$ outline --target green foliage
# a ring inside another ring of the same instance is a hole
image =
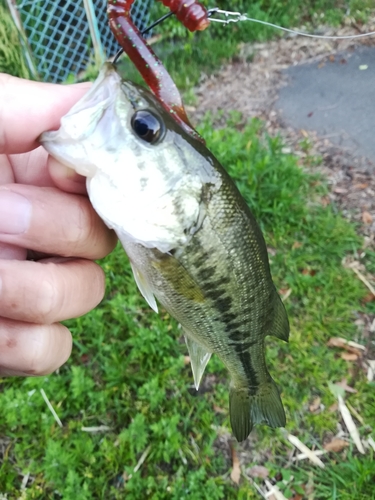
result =
[[[230,431],[228,415],[228,375],[218,359],[213,357],[207,368],[204,389],[197,394],[193,387],[190,367],[184,364],[185,347],[176,323],[162,310],[159,316],[151,311],[137,290],[124,251],[119,247],[101,263],[107,276],[107,294],[100,307],[83,317],[67,322],[74,336],[73,356],[59,372],[47,377],[24,379],[4,379],[0,381],[0,430],[2,459],[0,463],[0,493],[6,493],[8,500],[25,499],[158,499],[189,500],[252,499],[259,498],[251,483],[243,478],[238,488],[230,480],[231,457],[225,437]],[[308,445],[319,445],[326,436],[336,432],[339,415],[328,408],[336,401],[328,385],[349,376],[348,364],[325,344],[332,335],[360,341],[360,334],[353,321],[358,312],[375,312],[375,305],[360,303],[366,292],[360,281],[341,265],[342,258],[360,252],[361,242],[354,228],[340,216],[335,206],[321,204],[321,198],[328,192],[324,180],[301,169],[295,156],[284,153],[282,139],[268,137],[258,119],[246,124],[238,114],[232,117],[225,128],[215,130],[211,118],[207,116],[199,128],[208,145],[233,177],[264,231],[270,253],[272,271],[278,290],[292,290],[286,303],[291,323],[291,339],[288,345],[271,338],[267,339],[268,365],[281,388],[288,419],[287,428]],[[358,457],[353,450],[327,459],[325,471],[289,465],[290,448],[281,431],[258,426],[252,435],[251,451],[241,448],[248,458],[243,468],[263,462],[273,475],[281,471],[284,479],[279,486],[288,498],[309,485],[317,499],[374,499],[372,457]],[[270,37],[269,29],[245,23],[230,30],[217,27],[193,37],[188,35],[182,45],[164,44],[160,55],[182,87],[189,88],[197,81],[201,70],[210,71],[236,52],[239,42]],[[220,7],[246,11],[252,16],[288,25],[319,21],[313,13],[343,11],[346,4],[326,0],[306,2],[272,0],[250,3],[233,0],[230,4],[220,1]],[[348,398],[368,424],[375,419],[374,389],[359,369],[351,382],[359,391]],[[43,388],[63,423],[62,429],[55,422],[40,393]],[[319,395],[324,409],[316,414],[308,411],[309,404]],[[369,271],[375,272],[374,254],[368,251],[363,258]],[[29,472],[30,478],[26,490],[21,492],[22,477]],[[180,26],[172,35],[185,35]],[[349,2],[360,9],[359,0]],[[318,160],[309,158],[311,166]]]
[[[17,31],[12,19],[7,8],[0,1],[0,72],[24,78],[30,78],[30,74],[23,57],[22,50]]]
[[[215,357],[208,365],[207,375],[214,383],[203,393],[195,393],[190,368],[184,365],[185,348],[175,323],[163,310],[159,316],[150,310],[136,289],[124,252],[119,248],[102,262],[107,278],[107,295],[101,306],[84,317],[68,322],[75,344],[72,359],[56,374],[41,378],[21,380],[3,380],[0,404],[0,431],[9,444],[7,454],[1,465],[0,491],[7,491],[9,500],[18,498],[22,475],[29,471],[34,480],[27,488],[29,498],[52,498],[53,493],[65,499],[117,498],[214,499],[255,498],[252,486],[244,479],[238,490],[231,485],[227,475],[231,465],[219,448],[218,433],[229,432],[227,373]],[[347,377],[347,364],[325,345],[329,337],[338,335],[361,340],[353,322],[353,311],[362,310],[360,301],[366,292],[354,275],[342,268],[341,259],[361,247],[353,228],[338,215],[333,207],[326,207],[318,202],[327,190],[322,180],[301,170],[294,156],[283,153],[282,140],[266,136],[260,121],[243,124],[239,116],[234,116],[227,127],[215,131],[208,116],[200,128],[209,146],[227,167],[264,229],[268,245],[273,248],[271,264],[277,288],[291,288],[292,293],[286,304],[291,322],[291,340],[288,345],[273,339],[267,341],[268,363],[283,392],[282,396],[288,415],[288,429],[308,444],[336,430],[338,415],[327,410],[335,402],[328,383]],[[338,498],[346,489],[334,474],[344,477],[345,484],[356,484],[358,498],[367,498],[371,482],[370,463],[352,455],[343,464],[332,462],[324,473],[314,471],[313,486],[323,499],[333,483]],[[270,470],[288,469],[295,479],[282,485],[286,494],[299,491],[309,478],[310,470],[286,467],[288,447],[279,432],[260,425],[255,432],[254,452],[274,457]],[[363,375],[358,379],[357,392],[350,401],[369,423],[375,419],[374,397]],[[63,428],[58,427],[40,394],[43,387],[63,423]],[[316,415],[306,411],[309,402],[319,394],[326,410]],[[224,413],[214,411],[218,406]]]

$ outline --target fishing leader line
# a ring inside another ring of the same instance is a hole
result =
[[[283,31],[301,36],[320,39],[338,40],[351,39],[362,38],[375,35],[375,31],[370,32],[356,35],[336,36],[321,35],[317,35],[286,28],[278,25],[257,19],[251,18],[246,15],[239,12],[235,12],[222,10],[217,8],[213,8],[208,10],[208,15],[210,18],[210,22],[216,22],[224,24],[237,23],[239,22],[248,21],[272,27]],[[225,16],[225,19],[219,19],[211,16],[216,14],[220,14]]]
[[[217,22],[226,25],[233,23],[243,22],[246,21],[260,24],[274,28],[282,31],[301,36],[319,39],[338,40],[363,38],[375,35],[375,31],[362,34],[354,35],[339,36],[317,35],[287,28],[268,22],[253,18],[239,12],[222,10],[216,7],[217,8],[212,8],[207,11],[207,15],[211,22]],[[168,18],[175,14],[175,12],[171,11],[160,18],[141,32],[142,36],[148,32]],[[120,49],[116,54],[112,64],[116,64],[119,58],[123,54],[123,49]],[[226,19],[221,19],[213,17],[216,14],[223,15]]]

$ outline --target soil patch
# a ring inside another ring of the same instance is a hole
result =
[[[198,103],[193,112],[195,120],[199,120],[209,110],[215,115],[219,114],[216,125],[220,126],[232,110],[240,111],[246,118],[258,117],[265,121],[267,130],[271,135],[281,134],[290,150],[301,158],[301,165],[307,154],[301,143],[310,142],[309,154],[322,156],[322,163],[319,169],[327,176],[331,189],[328,202],[337,204],[347,218],[358,223],[360,232],[366,237],[366,245],[375,246],[375,164],[360,147],[354,148],[344,140],[335,144],[329,133],[323,134],[286,120],[277,103],[281,91],[290,84],[289,70],[301,65],[314,63],[321,67],[328,65],[345,65],[343,54],[348,58],[364,50],[375,50],[375,36],[366,38],[335,41],[289,36],[281,39],[263,43],[239,45],[238,56],[228,65],[222,68],[217,74],[209,76],[203,75],[201,82],[196,91]],[[320,28],[319,34],[341,36],[375,31],[375,16],[366,25],[359,27],[349,19],[347,25],[339,29]],[[368,127],[369,116],[363,113],[363,124],[358,122],[358,127]],[[357,122],[362,117],[356,116]],[[332,105],[338,106],[336,100]]]

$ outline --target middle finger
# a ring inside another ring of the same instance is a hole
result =
[[[81,257],[89,259],[98,259],[103,257],[113,250],[116,243],[116,237],[113,231],[109,230],[93,209],[87,197],[81,195],[65,193],[55,188],[12,184],[10,185],[0,186],[0,212],[2,216],[0,220],[0,241],[6,243],[47,254],[69,257]]]
[[[59,258],[36,262],[9,260],[0,260],[0,317],[31,323],[49,324],[60,321],[81,316],[97,306],[104,294],[105,279],[102,269],[92,261],[81,259],[63,259]]]

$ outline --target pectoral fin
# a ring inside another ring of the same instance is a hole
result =
[[[198,391],[200,383],[202,377],[206,366],[212,354],[199,344],[185,335],[185,339],[189,354],[193,373],[195,387]]]
[[[147,302],[154,311],[158,314],[158,309],[156,301],[147,279],[144,276],[132,262],[131,264],[133,274],[138,287],[141,293]]]

